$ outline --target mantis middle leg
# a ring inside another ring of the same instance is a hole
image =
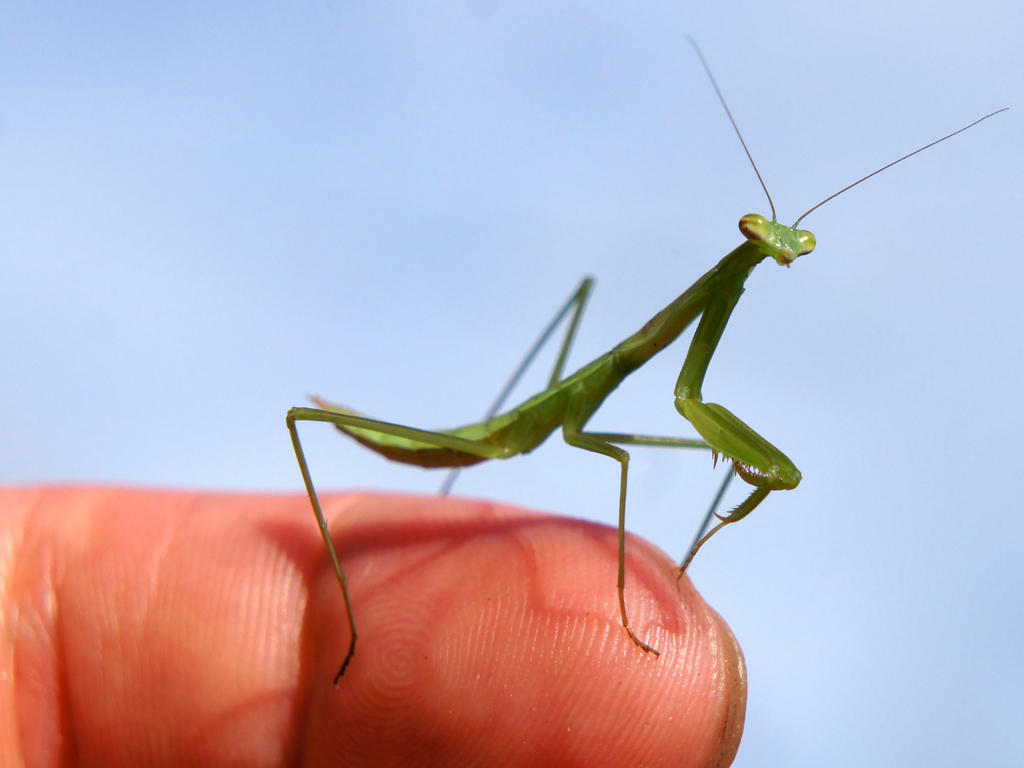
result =
[[[711,446],[706,441],[697,439],[672,438],[611,433],[593,433],[580,431],[567,422],[562,431],[567,444],[586,450],[608,456],[620,463],[620,483],[618,521],[618,569],[617,588],[622,624],[630,639],[642,650],[658,656],[659,652],[636,635],[629,623],[624,594],[625,582],[625,545],[626,539],[625,518],[628,478],[629,453],[615,444],[711,450]],[[723,495],[720,491],[712,505],[712,513]]]

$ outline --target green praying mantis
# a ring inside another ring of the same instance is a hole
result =
[[[629,338],[569,376],[561,375],[594,281],[585,278],[538,339],[482,421],[450,430],[429,431],[368,418],[344,407],[313,398],[318,408],[292,408],[287,415],[287,424],[304,483],[344,599],[351,636],[348,651],[334,680],[336,685],[353,658],[358,637],[347,582],[329,534],[297,432],[297,422],[326,422],[387,459],[421,467],[453,469],[441,490],[448,492],[458,470],[491,459],[506,459],[533,451],[560,427],[567,444],[608,457],[620,463],[620,485],[618,505],[618,600],[622,625],[631,641],[644,652],[657,656],[659,652],[636,635],[629,623],[625,598],[625,516],[630,455],[622,445],[701,449],[733,462],[679,571],[680,578],[697,551],[719,530],[746,517],[774,491],[796,489],[802,473],[788,457],[724,406],[703,401],[702,384],[712,358],[752,270],[766,258],[786,267],[815,249],[815,235],[798,227],[803,219],[823,204],[882,171],[1005,110],[998,110],[869,174],[812,207],[790,227],[777,222],[772,199],[707,64],[695,42],[691,40],[769,200],[772,218],[750,213],[738,221],[744,241]],[[675,407],[697,432],[700,438],[676,438],[585,431],[588,421],[622,381],[678,338],[699,317],[699,321],[674,388]],[[511,410],[499,413],[505,399],[538,350],[568,314],[572,314],[547,388]],[[745,499],[725,516],[715,512],[733,472],[754,488]],[[720,522],[704,534],[713,514]]]

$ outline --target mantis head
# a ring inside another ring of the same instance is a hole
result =
[[[815,237],[810,231],[798,229],[771,221],[758,214],[748,214],[740,219],[739,228],[743,235],[750,241],[768,246],[768,251],[778,264],[788,267],[798,257],[814,250],[816,243]]]

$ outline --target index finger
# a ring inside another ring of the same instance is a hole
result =
[[[337,688],[330,684],[351,637],[341,597],[304,496],[238,496],[81,489],[0,495],[17,546],[8,598],[16,608],[9,680],[21,723],[32,723],[20,740],[25,753],[60,755],[70,741],[78,759],[85,764],[290,763],[365,765],[638,765],[729,765],[742,731],[745,685],[741,654],[727,627],[657,549],[632,538],[628,545],[627,599],[634,629],[662,655],[645,655],[630,642],[619,621],[615,584],[616,532],[605,527],[479,502],[375,496],[327,496],[324,507],[349,581],[360,638],[356,656]]]

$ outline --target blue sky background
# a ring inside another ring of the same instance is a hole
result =
[[[1014,765],[1024,758],[1024,593],[1020,439],[1024,426],[1021,218],[1024,8],[1018,2],[708,3],[531,2],[209,3],[2,3],[0,16],[0,482],[90,482],[185,488],[301,491],[284,423],[285,411],[313,392],[385,419],[431,429],[476,420],[541,327],[585,273],[599,279],[570,364],[582,364],[630,334],[741,241],[736,220],[768,206],[685,35],[699,39],[787,224],[825,196],[893,159],[1002,106],[1012,110],[864,184],[806,219],[819,248],[787,270],[765,263],[752,277],[710,369],[704,395],[731,408],[795,460],[805,480],[714,540],[691,567],[698,588],[732,625],[745,651],[751,677],[747,729],[736,766]],[[618,475],[612,461],[564,447],[557,436],[531,456],[478,468],[463,475],[458,492],[614,524]],[[628,527],[680,557],[718,478],[705,455],[635,449]],[[686,349],[682,341],[626,382],[590,424],[595,430],[692,435],[672,406],[672,389]],[[441,477],[388,463],[316,425],[304,431],[319,486],[434,492]],[[542,386],[538,370],[519,395]]]

